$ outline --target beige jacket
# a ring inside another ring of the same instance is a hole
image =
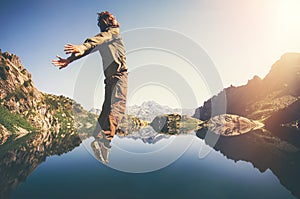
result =
[[[72,55],[73,59],[74,60],[96,51],[99,51],[101,55],[105,77],[109,77],[123,71],[127,71],[126,61],[126,57],[124,44],[120,35],[120,31],[119,28],[109,28],[107,31],[99,33],[93,37],[86,39],[84,43],[81,45],[84,50],[85,48],[85,52],[82,56],[78,57],[74,56],[76,55]]]

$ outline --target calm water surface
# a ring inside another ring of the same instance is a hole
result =
[[[286,141],[266,133],[261,138],[262,132],[252,132],[241,138],[231,139],[222,139],[212,148],[200,132],[193,132],[186,135],[163,135],[141,136],[137,135],[125,137],[115,136],[111,143],[108,158],[109,163],[105,164],[95,158],[94,151],[91,146],[94,141],[92,137],[86,138],[81,144],[75,136],[44,135],[36,145],[29,145],[38,138],[25,138],[22,148],[17,146],[2,151],[1,173],[1,194],[2,198],[18,199],[53,198],[57,199],[74,198],[131,198],[165,198],[213,198],[217,199],[230,198],[297,198],[297,185],[299,172],[293,169],[299,168],[299,155],[298,148]],[[211,152],[203,158],[198,158],[203,147]],[[46,137],[49,142],[44,142]]]

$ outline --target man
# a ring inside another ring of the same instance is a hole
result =
[[[105,78],[105,99],[102,107],[102,111],[98,119],[100,130],[97,132],[100,137],[104,135],[108,139],[112,139],[115,134],[124,115],[126,107],[127,85],[127,71],[125,51],[124,45],[120,35],[119,24],[114,16],[106,11],[104,12],[98,13],[98,25],[101,31],[100,33],[93,37],[86,39],[83,44],[79,45],[68,44],[63,47],[66,54],[71,54],[71,56],[65,59],[57,56],[58,60],[53,60],[52,63],[60,69],[67,67],[72,62],[92,52],[99,50],[102,57],[103,67]]]

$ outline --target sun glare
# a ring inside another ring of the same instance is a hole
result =
[[[279,1],[278,6],[279,19],[281,23],[281,25],[288,30],[295,29],[293,28],[298,28],[299,30],[300,15],[300,11],[299,13],[300,7],[300,1],[298,0],[286,0],[284,1]]]

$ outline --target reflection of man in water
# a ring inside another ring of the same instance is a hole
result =
[[[61,69],[68,66],[69,63],[97,50],[99,50],[102,57],[103,67],[105,78],[105,99],[102,107],[102,111],[98,119],[98,128],[95,136],[105,134],[106,139],[112,139],[125,113],[126,106],[127,86],[127,71],[125,51],[124,46],[119,29],[119,24],[114,16],[108,12],[98,13],[98,25],[101,31],[100,33],[93,37],[86,39],[83,44],[79,45],[68,44],[63,47],[66,54],[71,54],[71,56],[65,59],[57,56],[58,60],[53,60],[52,63]]]
[[[99,160],[104,163],[108,163],[108,159],[110,148],[111,148],[110,143],[111,141],[106,138],[105,133],[104,135],[99,133],[95,138],[95,139],[91,144],[92,149],[93,149],[95,157]]]

